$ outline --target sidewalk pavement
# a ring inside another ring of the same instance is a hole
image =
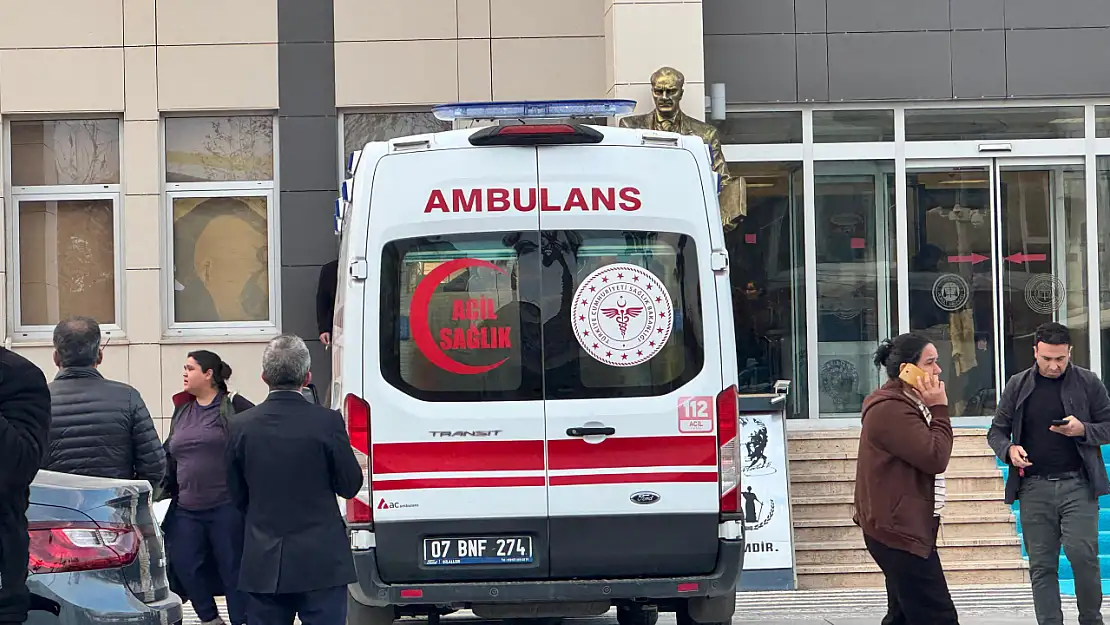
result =
[[[838,590],[804,591],[745,592],[738,595],[733,625],[753,624],[764,625],[878,625],[886,611],[885,589],[844,589]],[[1036,625],[1030,587],[1026,585],[986,585],[974,587],[955,587],[950,590],[958,612],[961,625]],[[480,620],[467,610],[444,617],[444,624],[456,623],[470,625],[493,622]],[[568,625],[616,625],[615,610],[606,615],[594,618],[568,620]],[[1065,622],[1076,623],[1076,614],[1074,597],[1063,597]],[[186,603],[184,625],[199,625],[191,606]],[[675,624],[674,614],[660,614],[659,625]],[[406,619],[402,623],[421,624],[425,619]],[[222,613],[226,614],[222,598],[218,600]]]

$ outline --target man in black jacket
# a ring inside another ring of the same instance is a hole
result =
[[[332,336],[335,300],[337,294],[338,272],[338,260],[333,260],[322,266],[319,277],[316,298],[316,306],[319,337],[323,345],[330,345]]]
[[[1030,573],[1036,617],[1040,625],[1063,625],[1058,574],[1061,546],[1073,569],[1080,625],[1102,625],[1102,595],[1099,550],[1099,497],[1110,493],[1110,484],[1100,446],[1110,443],[1110,396],[1101,380],[1092,372],[1071,363],[1071,338],[1068,328],[1058,323],[1046,323],[1037,328],[1034,337],[1035,366],[1012,377],[1005,386],[987,440],[1000,459],[1010,465],[1005,493],[1007,504],[1019,501],[1022,532],[1030,564]]]
[[[95,320],[85,317],[73,317],[58,324],[53,333],[54,361],[60,370],[50,385],[52,417],[48,449],[41,468],[53,471],[97,477],[146,480],[157,490],[167,469],[165,453],[151,417],[139,391],[126,384],[105,379],[97,369],[103,358],[100,327]]]
[[[228,452],[228,484],[233,500],[245,512],[246,523],[239,589],[251,595],[247,622],[271,625],[292,625],[297,614],[304,625],[328,625],[346,622],[347,585],[357,580],[347,534],[335,497],[354,498],[363,485],[364,475],[351,447],[341,413],[309,403],[300,392],[310,381],[310,354],[303,340],[286,334],[273,339],[263,353],[262,377],[271,390],[266,401],[239,415],[231,424]]]
[[[29,543],[26,515],[29,497],[29,486],[38,470],[45,447],[50,420],[50,395],[43,372],[21,356],[0,347],[0,624],[26,622],[30,600],[26,585]]]

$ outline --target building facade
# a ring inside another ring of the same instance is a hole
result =
[[[328,378],[330,359],[318,340],[313,303],[319,268],[337,254],[332,218],[344,154],[370,141],[445,127],[427,112],[432,104],[460,100],[631,97],[650,109],[649,75],[664,64],[685,72],[684,110],[718,125],[732,173],[746,177],[749,216],[731,238],[742,389],[760,393],[778,378],[794,379],[791,418],[856,416],[863,395],[878,381],[868,356],[881,338],[914,328],[931,334],[940,346],[959,416],[975,419],[990,414],[1004,377],[1031,363],[1030,332],[1043,320],[1059,319],[1077,330],[1076,360],[1099,371],[1110,366],[1110,272],[1104,250],[1110,237],[1110,67],[1099,54],[1110,39],[1110,5],[1089,0],[815,0],[636,0],[319,0],[61,0],[43,5],[20,1],[0,25],[0,121],[3,127],[3,340],[53,374],[49,330],[71,313],[95,316],[109,332],[103,372],[138,387],[163,427],[187,352],[212,348],[236,369],[231,383],[250,398],[262,397],[259,359],[264,342],[280,330],[310,338],[316,377]]]

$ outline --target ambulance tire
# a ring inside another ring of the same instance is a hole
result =
[[[348,593],[348,606],[347,625],[392,625],[397,618],[396,609],[392,606],[379,607],[363,605],[357,601]]]
[[[701,598],[683,601],[676,607],[676,625],[730,625],[735,611],[735,593],[728,595],[711,598]]]
[[[618,625],[656,625],[659,617],[658,609],[654,606],[620,605],[617,609],[617,619]]]

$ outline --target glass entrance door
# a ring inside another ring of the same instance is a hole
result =
[[[1033,335],[1037,326],[1049,320],[1064,323],[1072,329],[1075,362],[1086,367],[1088,359],[1085,222],[1087,218],[1083,162],[1028,163],[1022,160],[1000,158],[928,165],[911,163],[907,167],[907,238],[908,278],[909,300],[908,321],[910,330],[928,335],[938,347],[953,417],[980,417],[993,415],[1005,380],[1033,364]]]

